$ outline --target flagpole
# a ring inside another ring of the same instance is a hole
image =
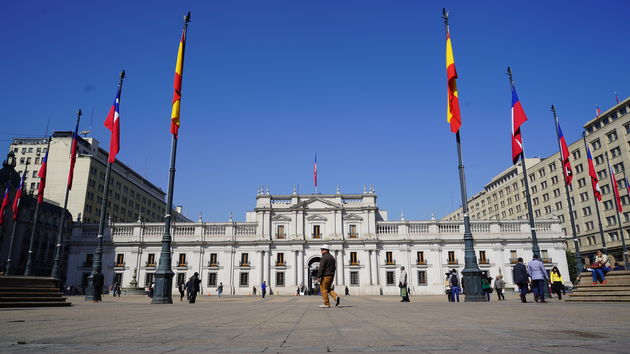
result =
[[[104,233],[105,223],[107,216],[108,198],[112,164],[108,159],[105,176],[104,193],[101,204],[101,208],[99,220],[99,224],[97,236],[97,245],[93,260],[91,273],[88,277],[88,283],[85,294],[85,301],[93,301],[97,300],[97,296],[95,296],[94,287],[94,275],[102,271],[103,236]],[[125,72],[124,70],[120,73],[120,77],[118,87],[118,93],[122,90],[123,81],[125,77]],[[109,149],[112,149],[111,143]]]
[[[567,201],[572,231],[572,238],[574,243],[575,253],[575,259],[578,276],[582,272],[583,268],[583,262],[580,251],[575,222],[573,211],[573,207],[571,203],[569,186],[565,177],[564,180],[565,190]],[[554,105],[551,105],[551,110],[553,113],[559,149],[560,154],[561,166],[563,170],[563,178],[565,175],[564,168],[564,164],[562,152],[562,147],[560,143],[559,136],[560,138],[559,129],[559,124],[555,107]]]
[[[523,178],[526,195],[530,228],[531,232],[532,242],[532,249],[533,255],[540,257],[540,250],[537,238],[535,223],[532,207],[531,196],[529,191],[529,187],[527,170],[525,161],[524,144],[522,144],[521,159],[521,164],[523,172]],[[513,90],[514,84],[512,73],[509,66],[507,72],[508,75],[511,89]],[[546,291],[545,292],[547,295],[548,291],[547,287],[545,287]]]
[[[603,226],[600,213],[597,197],[593,194],[596,212],[598,220],[598,224],[600,236],[602,244],[602,252],[607,255],[607,247],[605,238],[603,230]],[[584,131],[582,135],[584,144],[586,150],[588,149],[588,145],[585,138],[586,133]]]
[[[21,196],[22,195],[18,196],[16,190],[16,194],[14,198],[20,198],[17,201],[17,207],[14,211],[13,220],[12,231],[9,244],[8,255],[6,262],[5,275],[13,275],[12,257],[12,253],[14,242],[16,227],[18,223],[19,213],[19,209]],[[24,184],[27,174],[28,162],[25,167],[21,181],[20,189],[21,189],[20,193],[23,193],[24,188]]]
[[[629,266],[628,262],[627,253],[627,248],[626,244],[622,225],[621,220],[620,211],[619,207],[617,203],[618,187],[616,179],[613,178],[612,170],[610,164],[607,151],[605,153],[606,159],[609,172],[610,176],[609,175],[611,185],[611,189],[614,188],[617,192],[613,194],[616,212],[617,221],[619,226],[619,235],[617,235],[621,238],[622,244],[622,256],[624,261],[625,269],[627,270]]]
[[[170,162],[169,177],[165,215],[165,222],[161,253],[158,267],[154,274],[155,283],[152,300],[151,304],[172,304],[172,280],[174,273],[172,269],[171,244],[171,227],[173,196],[174,188],[175,170],[178,136],[172,133],[172,142]],[[190,12],[184,17],[184,38],[186,38],[187,30],[190,19]]]
[[[38,199],[36,205],[35,212],[33,220],[31,235],[30,237],[28,255],[24,275],[29,276],[33,275],[32,266],[32,260],[33,248],[34,240],[36,233],[38,218],[38,213],[40,204]],[[46,153],[48,153],[50,146],[51,139],[49,136],[47,144]]]
[[[63,210],[61,210],[61,214],[58,231],[56,245],[55,256],[53,261],[53,265],[51,273],[51,277],[61,281],[61,260],[62,254],[63,232],[65,221],[67,209],[68,199],[70,189],[68,185],[66,185]],[[77,113],[76,126],[75,131],[77,131],[82,113],[80,109]],[[71,144],[70,150],[72,154],[72,142]]]
[[[463,277],[462,282],[465,292],[465,302],[486,302],[487,300],[482,292],[481,285],[481,271],[478,264],[474,247],[474,242],[471,230],[468,210],[466,186],[465,173],[463,162],[461,141],[459,129],[456,133],[456,142],[458,158],[458,166],[460,186],[460,190],[462,202],[462,209],[464,225],[464,238],[463,236],[465,250],[464,265],[462,272]],[[449,34],[448,12],[443,8],[443,17],[446,33]]]

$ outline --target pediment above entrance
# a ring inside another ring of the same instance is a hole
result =
[[[309,221],[327,221],[327,218],[321,215],[310,215],[312,216],[308,216],[307,219]]]
[[[341,208],[341,205],[325,199],[319,198],[313,198],[301,202],[295,205],[292,209],[337,209]]]
[[[271,220],[274,221],[285,221],[290,222],[291,220],[291,218],[284,215],[274,215]]]
[[[358,215],[354,214],[346,214],[348,215],[344,215],[344,220],[354,220],[358,221],[362,220],[362,217]]]

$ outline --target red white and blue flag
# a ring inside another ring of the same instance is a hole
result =
[[[22,175],[21,181],[18,189],[14,198],[13,204],[12,206],[13,220],[16,220],[18,216],[19,206],[24,186],[25,179],[27,171],[25,170]]]
[[[627,192],[628,197],[630,197],[630,185],[626,176],[624,179]]]
[[[119,85],[115,99],[105,120],[104,124],[111,132],[110,144],[109,159],[108,158],[109,163],[114,163],[116,159],[116,156],[119,151],[120,145],[120,130],[119,111],[121,91],[121,85]]]
[[[599,107],[598,106],[597,104],[596,106],[596,118],[598,119],[600,115],[601,112]]]
[[[314,172],[314,185],[317,189],[317,155],[315,155],[314,165],[314,169],[313,174]]]
[[[9,187],[7,186],[5,190],[5,191],[1,206],[0,207],[0,224],[1,226],[4,222],[4,216],[7,205],[8,207],[9,201]]]
[[[42,164],[39,170],[37,175],[40,179],[38,189],[38,204],[41,204],[43,202],[47,171],[47,170],[48,149],[42,161]]]
[[[601,189],[599,185],[598,177],[594,167],[592,156],[589,148],[587,146],[587,157],[588,163],[589,175],[591,178],[591,182],[594,195],[595,196],[597,200],[601,201],[602,197],[602,194]]]
[[[518,97],[514,86],[512,86],[512,156],[513,164],[516,164],[523,153],[523,145],[521,132],[520,127],[527,119],[526,115]]]
[[[79,121],[77,119],[77,122],[73,136],[70,155],[70,168],[68,176],[67,186],[68,190],[71,190],[73,181],[74,168],[76,163],[77,154],[78,134]]]
[[[571,184],[573,176],[571,165],[569,159],[569,152],[567,144],[562,132],[559,122],[557,125],[557,130],[559,142],[561,147],[560,151],[563,168],[563,172],[566,184],[569,185]]]
[[[616,207],[618,212],[621,213],[623,212],[622,204],[619,192],[617,180],[616,180],[613,168],[612,168],[609,163],[608,168],[609,166],[610,176],[611,188],[613,189],[614,193]]]

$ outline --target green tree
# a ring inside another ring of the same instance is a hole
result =
[[[575,257],[575,253],[572,252],[568,250],[566,250],[566,256],[569,272],[570,279],[572,283],[575,283],[575,281],[578,275],[577,272],[576,262]]]

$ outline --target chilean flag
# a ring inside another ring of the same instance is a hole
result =
[[[4,216],[7,205],[8,207],[9,201],[9,187],[7,186],[5,190],[5,191],[1,206],[0,207],[0,224],[1,226],[4,222]]]
[[[512,156],[513,164],[516,164],[523,152],[523,145],[520,127],[527,119],[526,115],[518,97],[514,86],[512,86]]]
[[[77,154],[78,134],[79,121],[77,118],[77,123],[75,129],[73,133],[73,137],[71,145],[70,160],[70,168],[68,176],[67,186],[68,190],[71,190],[73,181],[74,168],[76,163]]]
[[[589,176],[591,177],[591,181],[594,195],[595,196],[597,200],[601,201],[602,197],[601,189],[599,185],[598,177],[595,170],[590,150],[587,146],[587,158],[588,162]]]
[[[17,219],[18,215],[20,201],[24,185],[25,178],[27,171],[25,170],[22,175],[22,177],[21,182],[14,198],[13,204],[12,206],[13,218],[14,222]]]
[[[40,180],[38,188],[38,204],[42,204],[44,197],[44,193],[46,178],[47,171],[47,167],[48,149],[42,161],[42,164],[39,170],[37,175],[40,179]]]
[[[109,163],[114,163],[116,159],[116,156],[119,151],[120,133],[119,114],[119,110],[121,90],[121,85],[119,85],[115,99],[112,105],[104,123],[105,127],[111,131],[110,145],[109,160],[108,158]]]
[[[596,118],[598,119],[600,115],[601,112],[599,107],[598,106],[597,104],[596,106]]]
[[[561,156],[563,168],[563,172],[566,184],[569,185],[571,184],[573,176],[571,165],[569,159],[569,151],[564,137],[561,128],[558,122],[557,127],[558,137],[561,148]]]
[[[315,155],[314,166],[314,186],[317,187],[317,155]]]
[[[628,177],[624,178],[625,184],[627,190],[627,194],[630,198],[630,185],[627,178]]]
[[[619,192],[617,181],[614,174],[614,170],[612,168],[609,163],[610,179],[612,185],[611,188],[613,189],[614,193],[615,201],[618,213],[622,213],[623,212],[622,208],[622,204]]]

